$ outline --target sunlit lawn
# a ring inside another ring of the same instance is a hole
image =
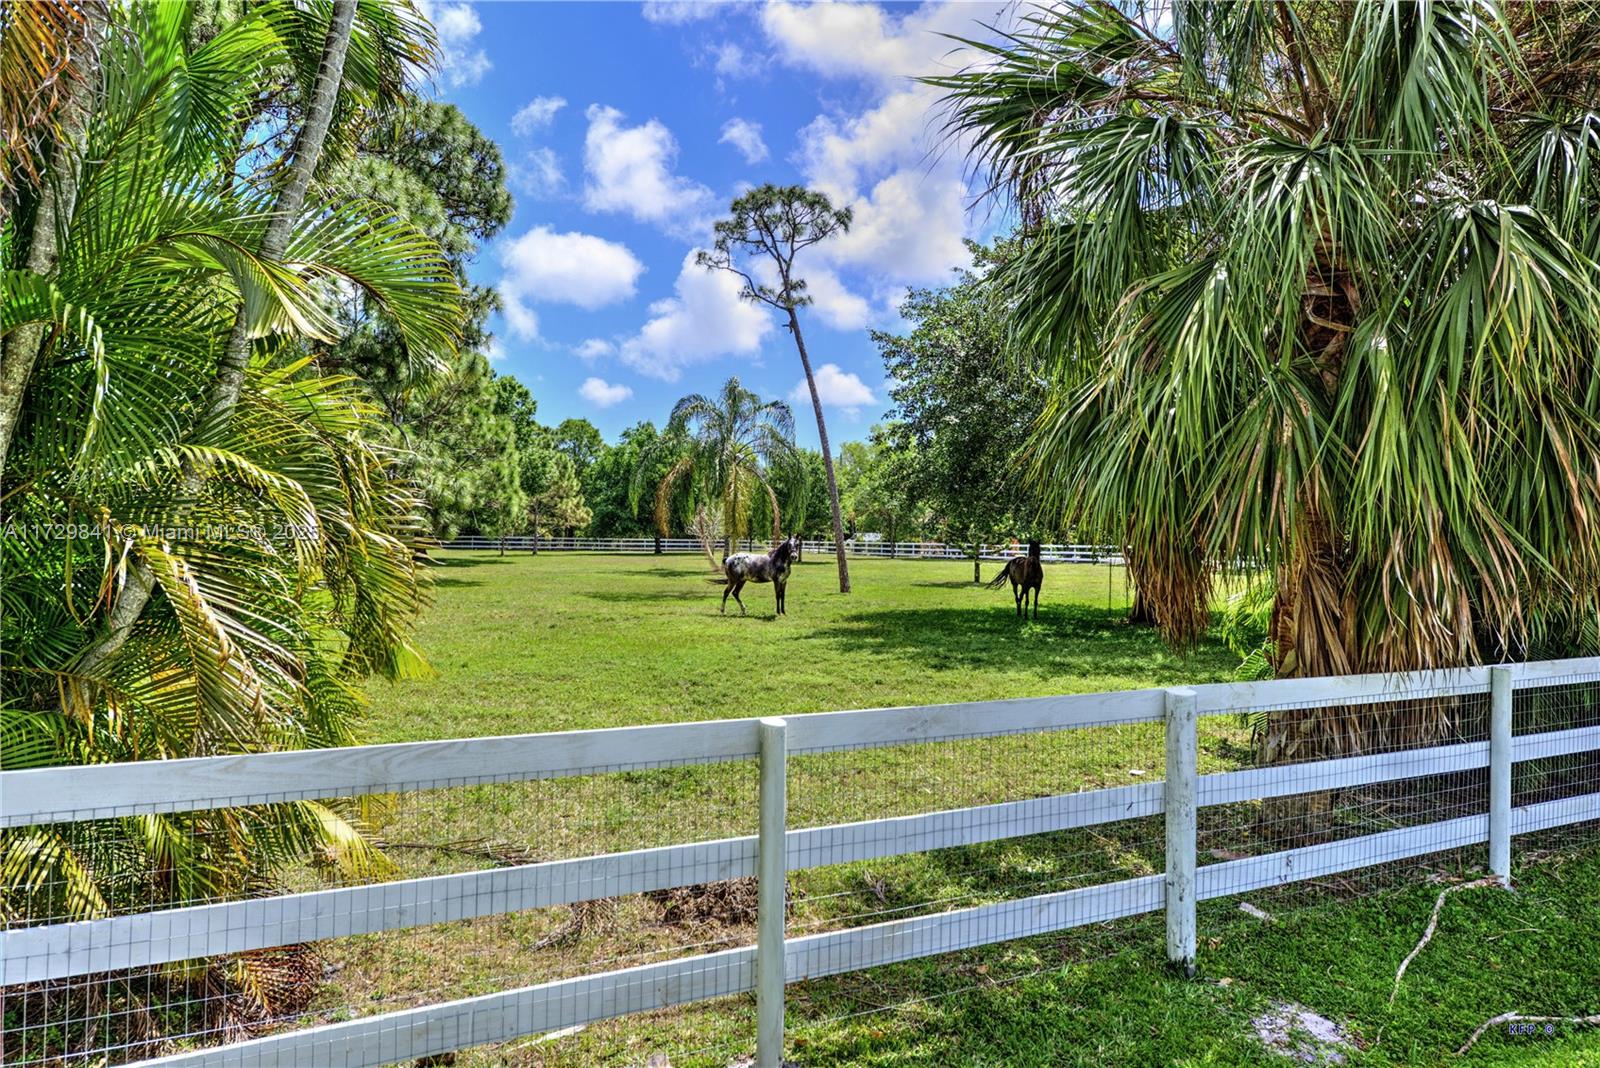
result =
[[[421,644],[440,674],[437,679],[373,686],[372,741],[389,741],[589,728],[641,723],[807,712],[1167,685],[1224,678],[1236,660],[1219,642],[1210,641],[1189,658],[1171,654],[1150,630],[1123,624],[1127,596],[1122,569],[1084,565],[1048,566],[1038,622],[1017,623],[1010,593],[973,586],[970,562],[852,560],[853,593],[840,595],[833,560],[809,555],[790,580],[786,617],[775,617],[771,586],[746,586],[747,617],[718,614],[721,586],[711,584],[703,557],[546,554],[445,553],[437,573],[437,603],[421,624]],[[985,579],[999,566],[983,564]]]

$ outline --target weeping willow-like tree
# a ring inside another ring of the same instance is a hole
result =
[[[749,533],[753,518],[769,519],[773,541],[781,538],[781,506],[770,477],[776,468],[798,465],[792,410],[781,400],[764,401],[731,376],[716,397],[694,394],[681,398],[674,406],[659,447],[682,451],[655,489],[654,516],[658,529],[664,537],[675,520],[699,533],[719,528],[725,555],[732,552],[735,542]],[[643,484],[659,458],[659,450],[647,450],[641,457],[630,491],[635,508],[647,487]]]
[[[342,0],[333,4],[259,5],[195,44],[189,4],[71,5],[86,27],[72,29],[89,54],[46,136],[21,145],[33,159],[9,165],[11,210],[0,223],[0,383],[3,496],[0,553],[0,768],[139,760],[348,744],[353,738],[363,676],[421,670],[409,633],[427,592],[410,544],[422,528],[414,492],[391,477],[393,456],[373,443],[377,414],[356,381],[316,374],[313,355],[336,336],[339,296],[360,290],[387,309],[420,365],[451,352],[459,330],[461,294],[439,247],[380,204],[334,200],[313,181],[320,154],[339,143],[338,124],[379,103],[397,70],[428,55],[432,31],[406,8]],[[14,829],[0,834],[0,917],[9,922],[95,918],[128,908],[233,897],[267,886],[286,864],[310,861],[335,877],[359,878],[384,869],[361,807],[309,801]],[[284,979],[284,953],[165,968],[158,977],[44,1001],[29,1056],[64,1056],[96,1033],[159,1039],[160,1023],[144,1013],[163,980],[223,985],[229,1012],[276,1013],[275,993],[310,989],[310,978]],[[259,130],[257,107],[299,74],[291,151],[240,153]]]
[[[1284,676],[1439,667],[1510,655],[1595,613],[1600,585],[1600,378],[1593,369],[1600,325],[1600,17],[1597,6],[1375,0],[1348,4],[1242,2],[1131,6],[1073,1],[1032,15],[997,44],[968,43],[979,59],[965,72],[929,80],[946,89],[952,133],[969,140],[976,165],[1021,212],[1023,250],[993,278],[1011,317],[1014,350],[1052,380],[1050,404],[1032,439],[1032,471],[1060,512],[1127,542],[1152,576],[1158,618],[1204,626],[1204,562],[1257,561],[1273,576],[1272,665]],[[1271,759],[1360,750],[1382,730],[1387,739],[1434,739],[1451,727],[1442,705],[1408,711],[1275,716],[1265,748]]]

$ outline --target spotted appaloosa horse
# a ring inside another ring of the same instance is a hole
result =
[[[1042,586],[1043,572],[1041,557],[1041,547],[1040,542],[1029,540],[1027,557],[1017,556],[1007,561],[1006,565],[986,586],[990,589],[998,589],[1009,579],[1011,583],[1018,617],[1025,617],[1028,591],[1033,590],[1032,618],[1036,619],[1039,593]]]
[[[723,593],[721,611],[725,613],[727,597],[731,594],[739,605],[742,616],[746,610],[739,595],[746,582],[764,583],[771,582],[775,585],[776,614],[786,614],[785,605],[786,584],[794,561],[798,554],[799,535],[792,535],[768,553],[737,553],[724,558],[722,567],[727,584]]]

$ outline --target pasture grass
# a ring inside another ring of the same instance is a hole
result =
[[[749,616],[718,614],[719,592],[699,558],[445,552],[419,640],[438,677],[371,686],[370,740],[399,741],[961,701],[1213,681],[1228,678],[1236,659],[1213,638],[1185,657],[1170,652],[1149,629],[1127,625],[1121,570],[1072,565],[1049,566],[1038,621],[1017,621],[1009,592],[974,587],[970,562],[852,561],[853,595],[837,594],[833,560],[808,559],[791,579],[786,617],[773,616],[771,587],[745,587]],[[1358,1039],[1350,1064],[1440,1064],[1482,1018],[1509,1009],[1576,1013],[1600,985],[1600,864],[1592,859],[1532,871],[1522,894],[1455,894],[1440,932],[1392,1010],[1385,1004],[1394,968],[1419,935],[1435,892],[1427,887],[1291,910],[1267,926],[1218,901],[1202,912],[1202,981],[1182,982],[1164,969],[1160,915],[932,958],[790,988],[791,1053],[803,1065],[1283,1064],[1250,1036],[1249,1018],[1271,1000],[1298,1001],[1347,1025]],[[399,872],[409,876],[754,833],[755,765],[737,763],[428,791],[399,798],[383,829]],[[559,908],[345,940],[325,947],[331,971],[321,1018],[341,1018],[754,941],[750,917],[735,902],[688,920],[671,918],[663,902],[635,896],[580,911]],[[813,755],[791,760],[791,826],[841,822],[1129,783],[1163,774],[1160,726],[1141,726]],[[1152,873],[1162,866],[1159,818],[792,874],[792,935]],[[638,1065],[662,1051],[676,1064],[724,1064],[751,1046],[753,1003],[737,998],[596,1026],[556,1042],[524,1041],[462,1054],[458,1065]],[[1474,1063],[1600,1063],[1593,1040],[1563,1030],[1555,1039],[1486,1040]],[[1231,716],[1202,720],[1202,772],[1238,767],[1248,760],[1248,732]]]
[[[372,740],[398,741],[893,706],[1169,685],[1224,679],[1237,661],[1219,641],[1208,640],[1191,656],[1174,655],[1150,629],[1126,625],[1123,569],[1084,565],[1047,566],[1038,622],[1017,623],[1010,593],[973,586],[969,562],[857,560],[851,562],[852,594],[839,595],[833,561],[809,554],[790,579],[786,616],[774,616],[772,586],[745,586],[746,616],[718,614],[721,585],[713,585],[702,557],[465,553],[440,553],[435,604],[422,620],[419,640],[439,677],[372,686]],[[986,580],[999,565],[983,564]]]

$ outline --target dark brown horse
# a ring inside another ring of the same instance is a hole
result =
[[[1028,553],[1025,557],[1020,556],[1011,558],[1000,572],[986,586],[990,589],[1000,589],[1009,578],[1011,583],[1018,617],[1025,618],[1029,589],[1033,592],[1032,618],[1037,619],[1038,596],[1042,586],[1043,574],[1040,542],[1029,540]]]
[[[738,553],[725,557],[722,566],[727,585],[723,594],[721,611],[725,613],[726,601],[730,593],[739,605],[741,614],[745,614],[745,608],[739,594],[746,582],[773,583],[775,587],[776,614],[786,614],[785,601],[786,584],[793,564],[798,554],[799,536],[793,535],[768,553]]]

